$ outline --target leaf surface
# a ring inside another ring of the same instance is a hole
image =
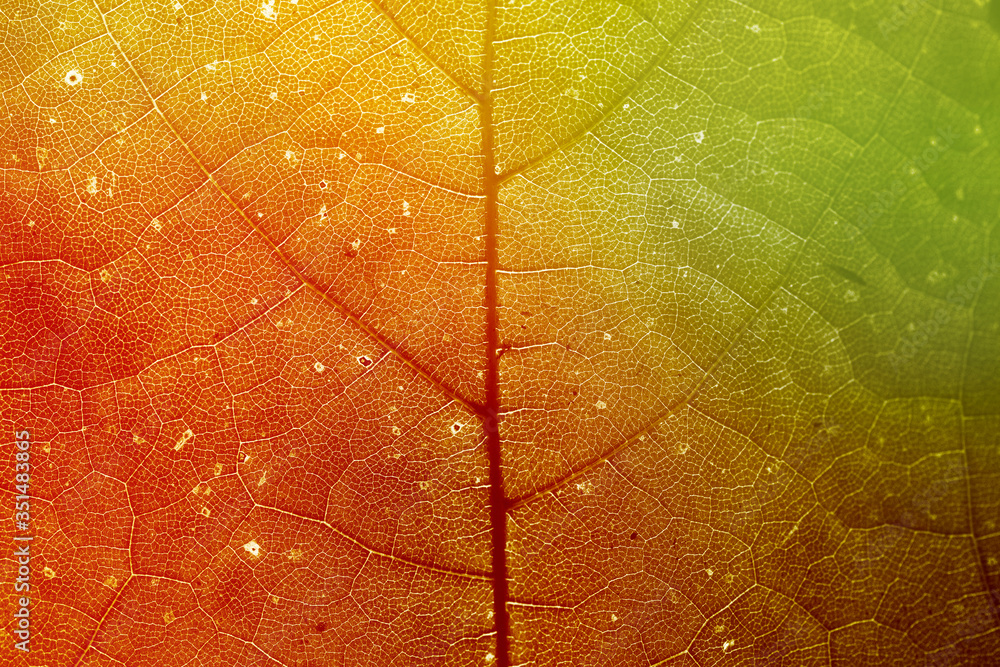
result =
[[[588,0],[560,3],[371,0],[141,3],[73,0],[60,4],[16,3],[2,12],[0,184],[0,401],[4,431],[32,431],[32,653],[16,652],[10,623],[0,650],[17,665],[666,665],[987,664],[1000,658],[1000,271],[996,5],[989,3],[677,2]]]

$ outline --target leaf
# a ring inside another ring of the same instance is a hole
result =
[[[0,268],[0,394],[4,432],[30,431],[31,527],[5,529],[30,541],[30,654],[18,651],[11,580],[2,654],[13,665],[482,665],[989,664],[1000,658],[1000,299],[996,3],[677,2],[578,0],[569,3],[273,0],[243,4],[179,0],[160,4],[73,0],[59,5],[19,1],[3,11]],[[16,448],[9,438],[5,503],[14,504]]]

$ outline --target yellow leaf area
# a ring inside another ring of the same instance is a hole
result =
[[[16,545],[4,554],[0,663],[18,666],[429,665],[479,666],[984,665],[1000,662],[1000,167],[1000,41],[994,4],[577,0],[567,2],[388,0],[17,1],[0,11],[0,266],[0,411],[4,508],[30,495],[29,523],[4,522],[4,544],[30,535],[30,589],[18,591]],[[30,456],[18,456],[14,433],[30,431]],[[30,597],[30,634],[13,614]],[[30,492],[17,486],[18,470],[30,471]]]

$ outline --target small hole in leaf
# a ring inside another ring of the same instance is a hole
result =
[[[371,366],[373,362],[372,359],[365,355],[363,355],[358,357],[358,361],[363,367],[367,367]]]
[[[452,425],[451,430],[452,428],[453,433],[457,433],[461,430],[462,426],[463,425],[457,422],[453,424]]]

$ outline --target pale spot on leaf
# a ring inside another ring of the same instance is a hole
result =
[[[183,433],[177,442],[174,446],[174,450],[177,451],[181,449],[190,439],[194,437],[194,432],[189,428]]]
[[[249,553],[252,557],[259,558],[261,549],[260,545],[254,540],[252,540],[247,543],[243,545],[243,549]]]
[[[50,567],[46,566],[43,570],[43,575],[48,579],[53,579],[56,575],[55,571]]]
[[[164,623],[168,625],[172,623],[176,618],[173,612],[168,610],[163,616]]]
[[[83,79],[82,74],[79,70],[75,69],[70,69],[66,74],[65,79],[65,83],[71,86],[75,86],[80,84]]]

